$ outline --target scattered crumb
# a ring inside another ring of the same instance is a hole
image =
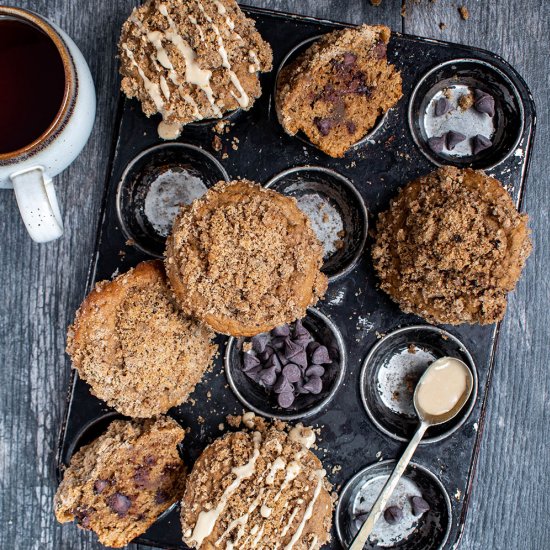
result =
[[[412,343],[411,342],[408,346],[408,353],[412,354],[416,354],[416,348],[414,344]]]
[[[218,152],[222,150],[222,142],[219,136],[220,135],[215,135],[212,141],[212,148],[216,151]]]
[[[440,30],[442,31],[446,29],[447,27],[447,26],[444,22],[440,22],[439,25]]]
[[[342,466],[340,465],[334,465],[331,471],[333,475],[337,473],[342,470]]]
[[[224,431],[225,429],[225,425],[224,423],[220,423],[218,426],[218,428],[220,431]]]
[[[128,246],[134,246],[136,243],[134,239],[127,239],[125,243]]]
[[[205,422],[205,421],[204,417],[200,416],[199,417],[198,415],[197,420],[199,424],[204,424]]]
[[[458,502],[461,498],[461,494],[462,494],[460,490],[457,488],[456,492],[454,496],[454,497]]]
[[[243,345],[243,351],[246,352],[250,352],[252,349],[252,344],[249,340],[249,342],[245,342]]]
[[[460,6],[458,9],[459,12],[462,19],[464,20],[468,20],[470,16],[469,11],[466,6]]]
[[[222,155],[222,159],[224,160],[228,158],[229,156],[225,151]]]
[[[474,102],[474,97],[472,93],[470,92],[471,93],[461,95],[459,99],[458,100],[458,106],[464,111],[465,111],[469,109],[473,106]]]

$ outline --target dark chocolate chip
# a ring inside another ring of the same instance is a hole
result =
[[[346,126],[348,133],[352,135],[353,134],[356,132],[356,126],[354,122],[350,120],[349,119],[346,123]]]
[[[304,327],[301,320],[299,320],[295,323],[292,340],[299,345],[304,348],[308,345],[307,344],[313,340],[311,333]]]
[[[309,390],[304,388],[304,382],[301,380],[300,380],[295,383],[295,391],[296,395],[305,394],[309,394],[310,392]]]
[[[402,509],[396,506],[389,506],[384,512],[384,518],[388,524],[394,525],[401,521],[403,517],[403,513]]]
[[[109,483],[107,480],[103,480],[99,479],[94,482],[94,494],[100,494],[108,487]]]
[[[492,141],[484,135],[478,134],[472,138],[472,153],[475,155],[479,154],[480,152],[489,148],[492,146]]]
[[[382,59],[386,57],[387,51],[387,45],[385,42],[381,41],[377,43],[376,43],[372,50],[374,57],[378,59]]]
[[[243,366],[242,370],[245,371],[245,372],[257,367],[260,365],[260,361],[257,356],[249,352],[245,352],[243,355]]]
[[[428,141],[428,145],[433,152],[438,153],[438,154],[442,152],[445,146],[445,135],[441,135],[443,136],[434,136],[429,138]]]
[[[273,348],[268,344],[265,348],[263,352],[259,353],[258,352],[258,357],[261,362],[266,362],[275,352],[274,348]]]
[[[430,510],[430,506],[426,500],[419,496],[414,496],[410,498],[411,502],[412,510],[415,516],[419,516]]]
[[[267,387],[272,387],[275,383],[277,379],[277,373],[275,367],[264,369],[259,378],[260,382]]]
[[[481,113],[489,115],[492,118],[495,114],[495,105],[494,98],[488,95],[487,95],[474,102],[474,109]]]
[[[281,365],[283,366],[287,364],[291,361],[285,356],[283,351],[279,351],[277,354],[277,356]]]
[[[491,117],[495,116],[495,101],[493,97],[485,92],[481,90],[476,89],[474,92],[475,101],[474,102],[474,109],[483,114],[487,114]]]
[[[293,392],[285,392],[287,391],[280,393],[278,396],[278,403],[281,408],[288,408],[294,403],[295,397]]]
[[[147,466],[139,466],[136,470],[133,477],[135,483],[137,487],[144,488],[148,487],[150,483],[149,475],[150,473],[150,468]]]
[[[316,395],[320,393],[322,390],[322,381],[320,377],[316,376],[312,376],[303,386],[303,390],[304,389],[308,390],[311,393]]]
[[[285,343],[284,354],[289,363],[290,362],[303,367],[307,367],[307,356],[305,351],[303,347],[295,342],[288,339]]]
[[[285,343],[288,338],[288,336],[283,337],[281,336],[282,337],[277,337],[272,339],[270,345],[276,350],[280,350],[284,348]]]
[[[269,369],[273,368],[277,374],[281,372],[281,367],[282,369],[281,363],[278,356],[274,354],[269,357],[269,359],[264,363],[264,368]]]
[[[333,119],[328,118],[315,117],[313,121],[319,132],[323,136],[327,136],[332,128],[334,124]]]
[[[112,511],[116,512],[120,516],[122,517],[126,515],[131,506],[131,501],[128,497],[121,493],[117,492],[108,498],[107,502]]]
[[[295,383],[302,379],[302,373],[300,367],[293,363],[289,363],[283,368],[282,373],[287,380],[291,383]]]
[[[442,116],[447,113],[452,109],[452,104],[444,97],[440,97],[435,103],[434,109],[434,113],[436,117]]]
[[[169,501],[170,497],[169,496],[166,492],[161,489],[157,489],[154,499],[156,504],[162,504]]]
[[[329,354],[328,350],[324,345],[319,345],[311,354],[311,363],[318,365],[328,364],[332,363]]]
[[[325,369],[321,366],[316,364],[311,366],[306,369],[305,374],[307,377],[311,377],[315,376],[317,377],[321,377],[325,374]]]
[[[287,380],[284,375],[280,374],[274,385],[273,389],[275,393],[291,392],[294,391],[294,385]]]
[[[463,142],[467,137],[462,133],[451,130],[446,134],[446,145],[448,150],[453,151],[457,144]]]
[[[345,52],[343,58],[343,62],[345,66],[352,66],[356,63],[357,57],[356,55],[350,52]]]
[[[156,456],[148,455],[145,457],[145,463],[150,466],[152,466],[156,464],[157,460]]]
[[[275,328],[271,330],[271,335],[274,337],[286,337],[290,335],[290,328],[288,324],[285,324]]]
[[[251,339],[252,347],[252,349],[258,353],[260,353],[264,351],[269,340],[268,334],[262,333],[255,336]]]
[[[74,515],[78,525],[85,529],[90,529],[90,517],[95,510],[87,508],[78,507],[78,508],[72,511]]]
[[[247,371],[245,371],[246,376],[248,377],[255,382],[259,382],[261,374],[263,370],[261,366],[257,366]]]

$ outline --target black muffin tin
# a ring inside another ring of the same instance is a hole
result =
[[[503,92],[503,97],[510,98],[514,108],[501,107],[507,115],[516,110],[520,119],[512,121],[499,142],[513,144],[513,149],[490,154],[490,174],[502,181],[520,207],[535,128],[535,112],[532,98],[523,80],[510,65],[492,53],[461,45],[394,33],[388,49],[388,59],[400,69],[403,79],[403,97],[370,140],[349,152],[343,160],[330,158],[311,145],[285,134],[275,115],[273,91],[277,69],[287,53],[304,40],[347,25],[253,8],[243,8],[256,21],[259,32],[271,44],[274,54],[273,72],[261,76],[263,94],[250,111],[233,113],[231,132],[222,136],[223,151],[214,151],[212,124],[204,123],[187,126],[178,141],[196,146],[216,157],[231,178],[242,177],[264,183],[288,168],[313,164],[331,169],[351,180],[363,198],[368,210],[371,224],[404,183],[437,168],[413,138],[408,119],[415,125],[416,107],[409,104],[414,88],[422,89],[421,78],[439,65],[454,59],[476,63],[473,78],[483,82],[483,67],[487,64],[505,76],[515,90]],[[403,313],[378,287],[369,253],[371,237],[354,269],[330,283],[326,297],[316,307],[338,326],[347,350],[347,368],[343,384],[324,410],[306,419],[306,423],[322,428],[316,453],[323,459],[330,480],[338,490],[364,467],[382,460],[398,458],[406,444],[382,431],[369,419],[361,400],[360,377],[364,360],[381,336],[401,327],[427,324],[420,318]],[[454,546],[462,534],[479,448],[499,326],[465,326],[443,327],[466,346],[478,371],[477,398],[469,416],[457,430],[445,438],[420,446],[413,461],[431,472],[441,481],[451,504],[451,517],[443,537],[445,549]],[[108,279],[151,257],[143,249],[159,250],[159,242],[141,242],[135,247],[122,227],[117,208],[117,191],[123,174],[132,160],[145,150],[162,143],[157,134],[158,117],[145,118],[137,102],[121,99],[109,176],[107,182],[95,252],[91,263],[87,291],[98,280]],[[244,409],[227,384],[223,362],[227,338],[217,337],[220,350],[213,369],[196,388],[191,402],[171,410],[170,415],[191,431],[185,441],[185,458],[191,465],[208,443],[220,435],[227,414],[240,414]],[[74,373],[69,390],[67,412],[60,439],[58,459],[59,476],[75,450],[104,431],[110,421],[119,416],[91,394],[87,385]],[[162,548],[186,548],[181,541],[178,505],[163,515],[138,541]],[[403,548],[419,548],[412,538],[398,545]],[[335,529],[329,548],[340,548]],[[444,78],[452,78],[455,70],[446,66]],[[238,149],[230,146],[236,136]]]

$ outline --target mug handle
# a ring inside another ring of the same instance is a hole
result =
[[[18,206],[26,228],[31,237],[35,242],[44,243],[55,240],[63,234],[63,225],[59,207],[52,180],[44,172],[42,167],[37,166],[11,175],[10,178],[12,182]]]

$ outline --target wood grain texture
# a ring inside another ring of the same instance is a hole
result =
[[[56,181],[65,221],[65,238],[47,245],[34,245],[26,235],[11,191],[0,191],[0,281],[0,347],[3,356],[0,377],[0,549],[88,550],[100,547],[90,535],[71,526],[58,526],[50,509],[55,486],[53,468],[56,443],[64,409],[69,370],[64,356],[65,330],[81,300],[94,241],[111,142],[118,90],[115,50],[120,25],[137,0],[94,2],[87,0],[17,0],[10,3],[38,11],[62,26],[75,40],[89,62],[98,90],[98,116],[91,140],[78,160]],[[248,4],[355,23],[385,23],[397,30],[480,46],[497,52],[512,63],[526,79],[535,96],[539,114],[537,139],[524,205],[531,216],[535,249],[520,285],[510,299],[509,312],[503,324],[475,490],[461,548],[478,550],[497,548],[540,550],[547,547],[550,534],[548,518],[550,457],[548,446],[550,431],[548,408],[550,384],[546,375],[550,354],[547,344],[550,290],[548,280],[549,208],[550,136],[548,91],[550,87],[550,11],[545,0],[464,0],[472,18],[462,22],[451,0],[408,4],[406,18],[400,18],[401,1],[386,0],[376,9],[366,0],[248,0]],[[441,32],[439,22],[448,26]]]

